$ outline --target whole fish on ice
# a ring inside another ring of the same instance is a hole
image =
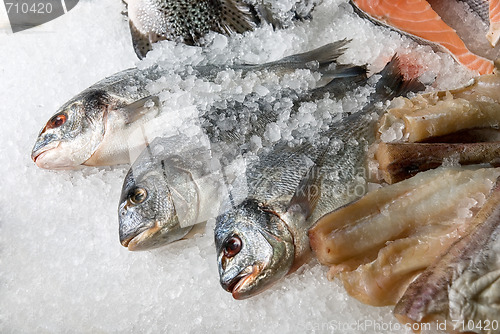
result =
[[[91,86],[64,104],[49,120],[40,132],[32,151],[31,157],[38,167],[50,169],[71,169],[81,165],[92,166],[114,165],[130,162],[129,152],[145,144],[144,138],[133,138],[132,134],[151,123],[151,121],[162,117],[168,119],[169,114],[162,113],[161,104],[158,96],[151,94],[146,87],[170,72],[155,66],[144,70],[129,69],[111,76]],[[329,80],[336,75],[335,63],[347,41],[338,41],[305,53],[289,56],[277,61],[259,65],[207,66],[194,68],[194,73],[204,80],[213,81],[219,72],[229,69],[240,71],[244,75],[249,73],[264,74],[270,71],[280,76],[293,72],[297,69],[311,69],[322,74],[324,79]]]
[[[121,244],[131,250],[142,250],[161,246],[184,237],[194,226],[218,215],[221,211],[220,205],[227,194],[225,190],[225,182],[228,178],[228,170],[232,168],[238,169],[241,156],[259,149],[253,147],[252,139],[258,138],[262,146],[272,146],[273,142],[266,143],[266,139],[261,139],[269,129],[269,125],[284,117],[293,117],[297,114],[302,103],[316,100],[328,93],[337,98],[342,98],[345,93],[367,83],[365,68],[357,66],[339,66],[337,72],[339,77],[334,79],[327,85],[298,95],[292,90],[284,90],[274,102],[270,102],[266,96],[255,99],[250,95],[244,102],[226,101],[224,108],[213,107],[210,112],[200,117],[199,132],[191,135],[180,134],[175,136],[155,139],[142,153],[130,168],[124,182],[119,207],[119,227]]]
[[[271,150],[266,151],[249,161],[246,168],[239,177],[240,185],[232,185],[229,200],[234,206],[216,219],[215,238],[221,286],[237,299],[248,298],[262,291],[302,265],[308,258],[311,252],[307,235],[308,228],[321,216],[363,195],[366,189],[365,175],[359,175],[364,169],[367,146],[374,140],[376,119],[378,115],[373,104],[422,87],[415,81],[405,82],[398,70],[398,62],[395,58],[382,72],[382,77],[377,84],[376,91],[371,97],[372,102],[361,111],[350,115],[338,122],[330,124],[330,129],[319,133],[323,140],[312,143],[308,141],[292,147],[285,141],[278,142]]]
[[[152,47],[153,43],[162,40],[172,40],[182,42],[189,45],[198,45],[205,34],[211,31],[228,35],[232,33],[242,33],[253,29],[263,21],[281,26],[285,23],[282,18],[274,14],[272,2],[261,1],[227,0],[124,0],[127,4],[127,10],[134,49],[139,58],[143,58]],[[317,1],[311,0],[299,0],[293,7],[290,13],[281,13],[281,16],[307,17]]]

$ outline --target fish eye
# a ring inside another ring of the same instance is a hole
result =
[[[148,193],[147,192],[144,188],[136,188],[131,194],[129,197],[130,202],[135,205],[137,205],[145,201],[147,197]]]
[[[239,237],[235,235],[230,238],[226,241],[225,241],[223,250],[224,254],[225,257],[229,258],[233,257],[239,253],[241,249],[242,245],[242,241]]]
[[[59,114],[52,117],[49,121],[47,125],[47,128],[56,128],[61,126],[66,122],[67,118],[66,114],[62,113],[64,114]]]

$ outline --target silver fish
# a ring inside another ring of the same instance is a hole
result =
[[[318,0],[297,1],[291,12],[278,14],[273,12],[272,2],[260,1],[228,0],[126,0],[130,29],[134,48],[138,57],[143,58],[152,48],[152,44],[161,40],[174,40],[190,45],[199,45],[204,35],[211,31],[227,35],[234,33],[241,33],[255,29],[262,21],[270,23],[278,27],[286,26],[286,17],[291,16],[299,18],[307,17]]]
[[[129,151],[135,147],[144,147],[144,138],[129,142],[132,134],[152,120],[169,116],[162,113],[160,99],[148,91],[146,86],[170,72],[155,66],[144,70],[129,69],[111,76],[91,86],[67,102],[53,115],[40,132],[30,156],[39,167],[50,169],[71,169],[81,165],[92,166],[114,165],[130,162]],[[324,79],[336,75],[337,71],[331,68],[342,53],[347,42],[343,40],[323,46],[312,51],[283,58],[280,60],[259,65],[211,66],[195,67],[195,74],[207,80],[213,80],[219,72],[229,68],[240,71],[244,74],[251,72],[264,73],[269,70],[280,76],[300,68],[311,69],[323,74]]]
[[[314,222],[324,214],[362,196],[365,192],[366,186],[364,162],[368,145],[374,140],[375,126],[378,115],[372,102],[362,110],[330,125],[330,129],[320,134],[323,139],[315,143],[308,142],[291,148],[286,141],[279,143],[268,152],[258,155],[254,162],[250,161],[244,173],[240,178],[246,186],[234,187],[230,198],[235,202],[235,207],[216,218],[215,239],[221,286],[233,295],[234,299],[244,299],[259,293],[302,265],[309,258],[310,250],[307,232]],[[394,59],[382,72],[382,77],[377,84],[376,93],[371,97],[372,101],[381,101],[414,90],[422,89],[421,85],[414,81],[404,82],[397,68],[398,60]]]
[[[161,246],[184,237],[194,226],[218,215],[221,211],[220,204],[227,195],[225,188],[226,171],[239,162],[242,155],[253,150],[249,140],[253,136],[263,136],[268,124],[276,121],[282,112],[279,106],[285,98],[294,101],[290,109],[287,105],[283,111],[292,115],[297,113],[302,102],[315,100],[327,93],[341,97],[347,91],[366,83],[365,67],[349,66],[338,69],[338,78],[333,79],[330,84],[299,95],[292,90],[283,90],[273,104],[269,103],[266,97],[261,97],[255,100],[251,94],[244,102],[226,101],[224,108],[216,108],[200,117],[199,134],[189,136],[183,135],[155,139],[142,153],[132,166],[124,181],[119,207],[119,226],[121,244],[131,250],[141,250]]]

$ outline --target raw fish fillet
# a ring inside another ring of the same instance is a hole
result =
[[[500,183],[497,179],[497,185],[482,208],[473,219],[464,237],[453,244],[443,256],[412,283],[396,306],[394,312],[397,318],[403,322],[430,322],[447,320],[449,327],[456,325],[454,329],[460,332],[491,333],[498,333],[498,322],[500,318]]]
[[[355,202],[323,216],[309,232],[310,244],[320,263],[330,266],[329,279],[336,277],[341,279],[347,292],[352,296],[365,303],[378,306],[395,304],[415,277],[438,259],[450,246],[455,240],[464,235],[473,215],[477,211],[492,188],[500,173],[500,168],[471,169],[465,168],[442,168],[421,173],[410,179],[371,192]]]
[[[379,132],[383,135],[388,129],[397,125],[396,123],[403,124],[403,138],[410,142],[420,142],[435,137],[451,134],[458,131],[475,128],[498,128],[500,124],[500,75],[496,74],[478,76],[467,86],[459,89],[429,93],[416,96],[410,99],[406,98],[398,98],[393,101],[394,107],[390,109],[381,117]]]
[[[494,68],[493,62],[477,55],[471,52],[460,38],[454,29],[447,25],[425,0],[403,0],[399,1],[391,0],[352,0],[353,3],[362,11],[376,20],[410,34],[438,44],[447,49],[459,63],[480,74],[491,74]]]

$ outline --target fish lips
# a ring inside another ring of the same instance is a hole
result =
[[[58,147],[60,143],[59,141],[55,142],[56,141],[47,143],[46,141],[40,141],[42,142],[37,142],[34,147],[31,154],[31,158],[39,168],[51,168],[50,164],[46,163],[43,158],[47,155],[48,152]]]
[[[227,291],[231,293],[234,299],[240,300],[248,298],[254,295],[253,290],[250,286],[251,283],[255,281],[257,276],[261,273],[262,269],[261,266],[255,264],[248,266],[235,276],[232,278],[221,283],[222,287]]]
[[[153,234],[154,235],[162,229],[157,221],[153,226],[148,228],[142,229],[132,233],[124,234],[120,233],[120,243],[130,251],[135,251],[147,249],[152,248],[144,241],[152,239]]]

